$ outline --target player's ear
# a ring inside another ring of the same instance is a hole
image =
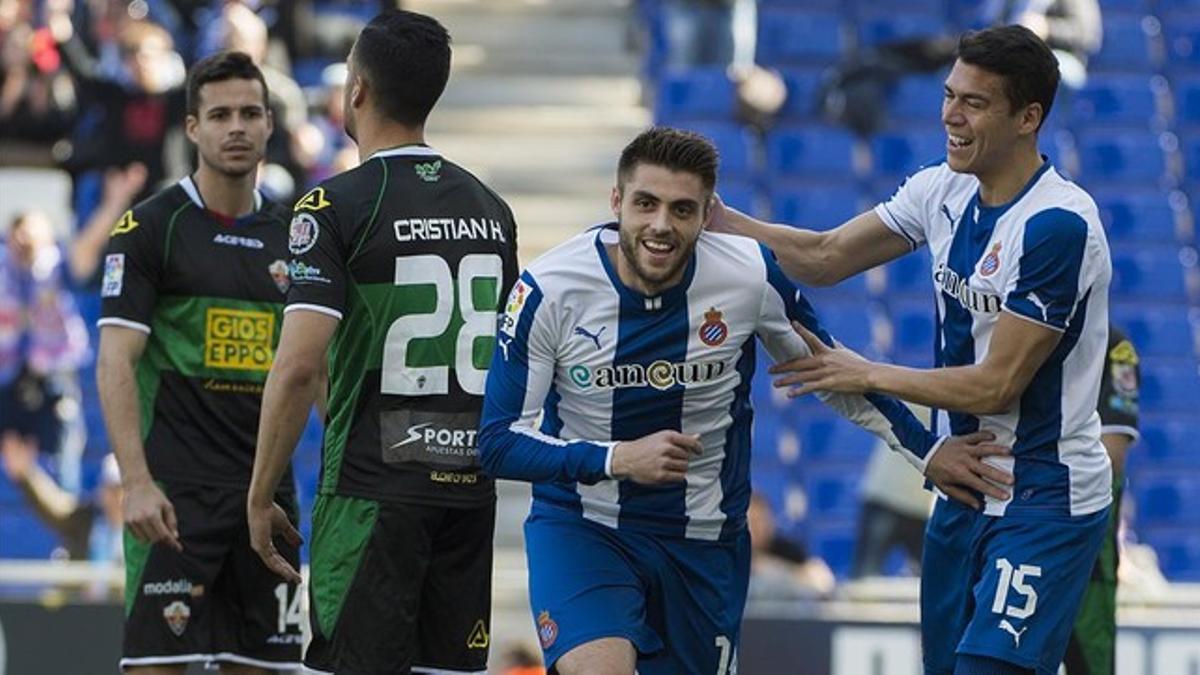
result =
[[[363,78],[359,75],[355,74],[351,79],[350,85],[350,94],[349,98],[350,104],[355,108],[361,108],[367,96],[367,84]]]
[[[197,131],[199,120],[197,115],[189,113],[185,118],[185,133],[188,139],[194,144],[198,144]]]
[[[612,187],[612,190],[610,200],[610,204],[613,215],[619,219],[620,215],[622,198],[621,189],[619,185]]]

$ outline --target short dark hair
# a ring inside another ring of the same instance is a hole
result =
[[[1040,104],[1043,112],[1042,123],[1049,116],[1060,78],[1057,58],[1044,41],[1026,27],[1018,25],[1006,25],[965,33],[960,38],[957,49],[957,58],[965,63],[978,67],[1003,77],[1005,94],[1014,111],[1032,103]]]
[[[422,126],[444,90],[449,77],[451,54],[449,33],[436,19],[414,12],[390,8],[373,18],[360,33],[353,49],[353,59],[359,73],[371,86],[380,112],[389,118],[410,127]]]
[[[222,51],[207,57],[194,64],[188,76],[186,96],[187,115],[198,116],[200,104],[200,89],[205,84],[233,79],[257,80],[262,88],[264,109],[268,107],[268,89],[263,73],[247,53],[236,51]]]
[[[672,171],[691,173],[698,176],[707,190],[712,191],[715,186],[719,161],[718,151],[708,139],[697,133],[669,127],[658,126],[644,131],[625,147],[621,154],[617,170],[618,187],[622,186],[630,177],[638,164],[643,163],[664,167]]]

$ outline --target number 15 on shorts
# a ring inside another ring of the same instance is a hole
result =
[[[1038,597],[1036,590],[1025,581],[1029,578],[1038,578],[1043,574],[1040,566],[1022,564],[1014,567],[1007,558],[998,558],[994,564],[999,571],[999,578],[992,608],[992,613],[1005,615],[1018,619],[1024,619],[1036,612]],[[1025,599],[1022,603],[1008,604],[1009,591]]]

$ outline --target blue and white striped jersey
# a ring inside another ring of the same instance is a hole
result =
[[[1014,474],[1015,482],[1009,501],[987,499],[985,513],[992,515],[1086,515],[1111,503],[1111,466],[1100,440],[1100,422],[1096,406],[1107,342],[1109,285],[1112,273],[1109,249],[1094,200],[1082,189],[1060,175],[1047,160],[1018,196],[1004,206],[986,207],[979,202],[979,183],[975,176],[953,172],[944,162],[919,171],[906,181],[892,198],[874,209],[889,227],[909,240],[913,247],[930,246],[938,323],[936,363],[941,366],[965,366],[984,361],[998,316],[1003,311],[1063,333],[1058,345],[1011,409],[998,415],[939,414],[936,428],[960,434],[981,430],[994,431],[997,444],[1012,446],[1013,457],[993,462]]]
[[[724,539],[742,530],[750,493],[749,474],[752,415],[749,393],[758,337],[774,359],[792,359],[809,352],[789,323],[797,319],[828,341],[809,306],[766,251],[750,239],[703,232],[681,283],[654,298],[642,295],[622,284],[604,246],[618,241],[615,223],[580,234],[539,258],[520,276],[499,319],[496,349],[488,376],[478,447],[484,469],[495,477],[534,481],[534,508],[562,508],[611,527],[704,540]],[[611,449],[618,441],[632,440],[666,428],[700,435],[704,453],[690,461],[686,483],[654,487],[611,479]],[[845,417],[879,435],[921,470],[935,438],[895,399],[834,394],[823,398]]]

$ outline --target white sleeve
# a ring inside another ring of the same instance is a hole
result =
[[[914,251],[928,241],[927,231],[931,217],[928,211],[930,193],[938,173],[938,165],[920,170],[902,183],[892,197],[876,206],[875,212],[889,228],[906,239]]]

